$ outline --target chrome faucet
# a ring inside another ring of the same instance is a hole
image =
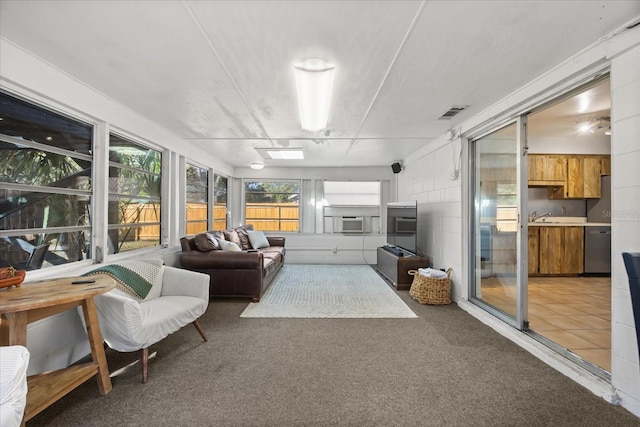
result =
[[[534,211],[530,214],[529,219],[530,217],[530,222],[535,222],[539,219],[547,217],[550,217],[552,214],[552,212],[550,211],[544,213],[539,216],[537,215],[537,211]]]

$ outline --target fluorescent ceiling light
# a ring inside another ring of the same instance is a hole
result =
[[[292,148],[253,148],[265,159],[269,160],[273,159],[280,160],[293,160],[304,159],[304,153],[303,149],[298,147]]]
[[[294,65],[299,106],[299,110],[301,125],[302,129],[314,132],[324,129],[327,125],[329,108],[335,66],[321,59],[308,59]]]
[[[283,160],[287,160],[304,159],[304,154],[302,150],[266,150],[266,153],[273,159]]]
[[[264,164],[259,162],[251,162],[250,164],[250,168],[253,169],[259,170],[264,168]]]

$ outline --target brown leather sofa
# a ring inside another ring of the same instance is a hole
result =
[[[212,232],[202,233],[193,237],[185,237],[181,238],[182,253],[180,259],[181,267],[190,270],[210,275],[210,297],[251,297],[253,302],[258,302],[284,263],[285,255],[285,237],[267,237],[270,246],[253,250],[247,240],[241,238],[242,251],[227,251],[215,248],[208,250],[207,244],[202,244],[207,233],[210,241],[213,234],[219,236],[224,232],[225,240],[232,241],[236,239],[229,239],[229,232],[235,231],[242,236],[241,229],[232,229],[221,232]]]

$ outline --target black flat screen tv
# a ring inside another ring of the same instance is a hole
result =
[[[394,246],[399,247],[414,254],[418,254],[417,241],[417,202],[394,202],[387,204],[387,244]]]

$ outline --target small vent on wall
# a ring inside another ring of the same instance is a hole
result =
[[[453,106],[441,116],[437,119],[442,120],[448,120],[454,117],[458,114],[470,106],[466,105],[459,105],[457,106]]]

